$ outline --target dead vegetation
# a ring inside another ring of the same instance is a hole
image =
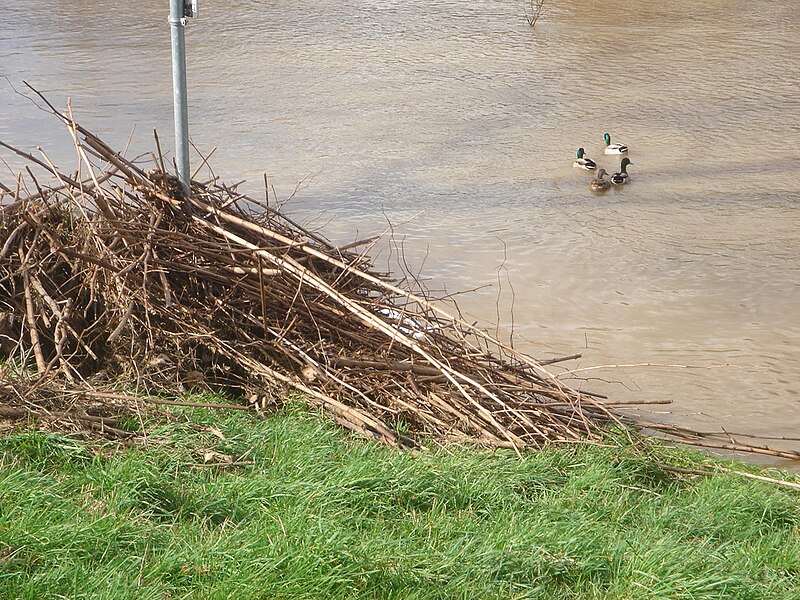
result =
[[[547,0],[527,0],[525,15],[526,20],[531,27],[534,27],[537,22],[548,10]]]
[[[0,417],[70,422],[72,426],[127,440],[142,432],[119,415],[146,402],[182,404],[175,396],[191,388],[223,389],[243,402],[216,408],[262,410],[295,393],[351,430],[389,444],[412,447],[423,436],[516,448],[599,440],[608,425],[642,428],[686,442],[797,457],[794,452],[779,452],[739,442],[725,434],[701,433],[654,424],[635,423],[619,414],[606,398],[566,387],[549,370],[548,363],[570,359],[537,360],[519,352],[460,318],[456,309],[427,294],[413,293],[374,268],[360,241],[340,248],[296,223],[278,209],[217,181],[193,181],[187,197],[167,168],[160,151],[145,160],[128,160],[73,120],[49,105],[71,133],[82,166],[76,174],[61,173],[45,155],[34,156],[0,142],[30,164],[12,185],[2,185],[0,209],[0,351],[6,362],[0,388]],[[138,394],[112,389],[109,382],[129,381]]]

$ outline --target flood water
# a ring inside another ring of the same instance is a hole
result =
[[[583,352],[583,358],[563,368],[582,369],[605,365],[652,365],[583,370],[570,383],[624,400],[673,400],[655,418],[697,426],[800,438],[800,15],[794,3],[769,0],[640,0],[636,2],[555,0],[534,29],[525,23],[525,0],[200,1],[200,17],[187,26],[191,138],[204,153],[218,147],[211,162],[217,175],[261,195],[264,172],[289,211],[339,243],[392,229],[377,260],[398,269],[398,256],[434,290],[478,290],[459,297],[460,308],[481,324],[499,323],[499,333],[538,358]],[[69,96],[81,123],[121,147],[133,132],[132,149],[151,149],[152,128],[171,146],[172,104],[167,0],[135,2],[0,0],[0,139],[32,151],[37,144],[62,163],[73,161],[68,137],[21,93],[25,79],[62,107]],[[589,173],[571,167],[578,145],[611,172],[619,161],[602,155],[603,132],[630,146],[631,183],[600,197],[588,192]]]

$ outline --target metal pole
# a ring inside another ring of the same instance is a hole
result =
[[[175,134],[175,154],[178,173],[178,177],[186,194],[190,194],[190,177],[188,127],[188,110],[184,29],[186,22],[184,14],[184,0],[170,0],[170,14],[169,21],[171,29],[174,108]]]

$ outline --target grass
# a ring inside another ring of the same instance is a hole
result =
[[[632,446],[562,448],[526,453],[521,460],[508,451],[480,451],[464,448],[429,449],[414,455],[355,439],[311,413],[292,409],[263,421],[249,415],[195,410],[181,411],[188,419],[157,427],[147,448],[125,450],[92,446],[57,435],[31,431],[0,438],[0,598],[488,599],[800,598],[800,492],[727,474],[703,478],[664,472],[658,462],[708,469],[712,458],[651,443]],[[216,463],[228,457],[246,464],[237,468],[199,467],[206,456]]]

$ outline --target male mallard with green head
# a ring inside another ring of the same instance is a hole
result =
[[[589,187],[592,192],[604,192],[608,191],[611,187],[611,182],[604,177],[608,174],[604,169],[600,169],[597,174],[597,177],[591,180]]]
[[[628,152],[628,148],[626,145],[617,143],[611,145],[611,137],[609,133],[605,133],[604,138],[606,146],[604,152],[605,154],[610,155],[615,155],[624,154]]]
[[[626,169],[628,165],[633,165],[629,158],[625,157],[621,160],[620,167],[620,171],[611,175],[610,179],[611,183],[616,185],[628,183],[628,174]]]
[[[573,164],[574,167],[578,167],[587,170],[592,170],[596,169],[596,163],[591,158],[585,157],[584,152],[584,148],[580,147],[577,151],[577,157]]]

